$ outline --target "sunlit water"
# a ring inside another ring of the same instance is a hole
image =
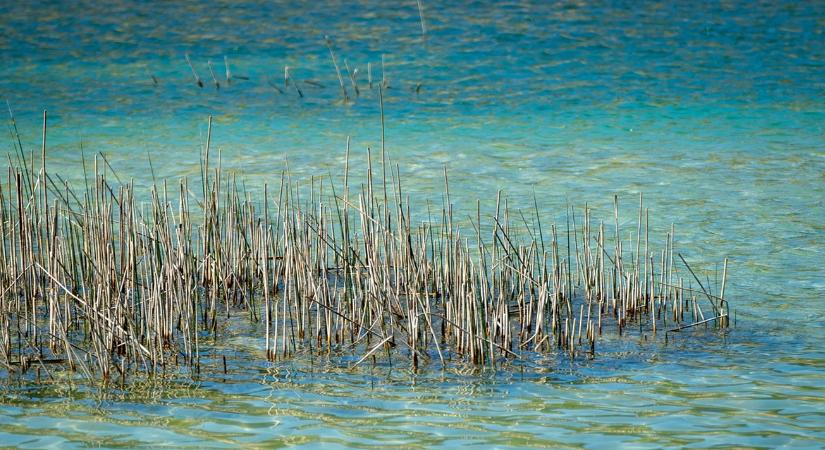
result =
[[[426,208],[425,198],[440,203],[445,165],[449,169],[452,200],[472,213],[477,197],[489,208],[499,188],[507,191],[516,207],[530,206],[534,190],[548,218],[563,221],[566,203],[595,205],[597,217],[610,219],[613,194],[625,200],[622,221],[631,231],[639,192],[644,192],[660,242],[671,222],[676,224],[678,248],[706,272],[730,257],[729,297],[738,320],[727,336],[699,329],[667,342],[637,338],[609,344],[591,361],[551,356],[491,373],[454,368],[413,374],[405,366],[346,371],[340,361],[317,360],[270,364],[263,361],[261,331],[238,325],[229,341],[208,350],[213,370],[197,381],[183,379],[101,394],[92,387],[3,383],[0,399],[0,446],[194,446],[277,445],[382,447],[431,445],[645,447],[718,445],[820,447],[825,445],[825,149],[825,5],[821,2],[660,2],[444,2],[423,1],[427,38],[422,37],[417,2],[178,3],[129,5],[92,2],[52,5],[4,2],[0,7],[0,94],[12,107],[25,149],[39,150],[42,110],[48,109],[50,169],[75,182],[82,179],[81,156],[103,152],[120,177],[149,183],[149,157],[159,178],[196,177],[209,114],[214,115],[213,145],[221,150],[224,167],[239,172],[250,186],[277,182],[287,160],[296,178],[340,173],[348,135],[357,171],[364,169],[367,147],[380,148],[379,91],[366,87],[367,62],[377,83],[385,75],[386,148],[391,160],[399,164],[414,205]],[[344,105],[323,35],[330,35],[340,64],[358,68],[359,97],[344,74],[352,103]],[[283,66],[288,65],[304,96],[283,83]],[[183,54],[188,53],[206,87],[196,86]],[[224,55],[237,77],[231,85],[224,83]],[[215,89],[206,61],[210,59],[222,87]],[[218,368],[217,355],[228,356],[229,374]]]

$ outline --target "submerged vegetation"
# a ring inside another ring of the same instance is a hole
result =
[[[273,361],[314,353],[352,356],[352,367],[382,358],[404,361],[414,368],[458,360],[482,366],[553,351],[573,358],[594,356],[602,333],[624,334],[632,326],[656,336],[701,324],[723,329],[729,326],[729,305],[725,298],[726,262],[717,294],[674,248],[674,228],[657,248],[649,238],[649,213],[639,196],[638,222],[626,240],[621,239],[618,198],[614,198],[614,215],[606,222],[595,221],[590,208],[568,209],[566,223],[542,223],[537,200],[533,213],[514,212],[499,193],[492,217],[483,217],[479,201],[471,219],[458,221],[446,168],[441,208],[414,212],[397,167],[389,165],[383,146],[377,159],[368,151],[365,181],[357,186],[350,179],[350,145],[341,179],[317,178],[302,186],[285,169],[274,187],[265,183],[261,198],[252,195],[211,153],[211,118],[198,181],[182,179],[176,186],[155,182],[149,193],[137,193],[133,183],[113,183],[104,170],[105,159],[96,158],[83,190],[74,189],[47,166],[45,114],[40,167],[20,149],[0,186],[0,365],[7,374],[26,372],[29,368],[74,370],[92,379],[123,379],[132,374],[156,374],[175,367],[199,373],[202,342],[235,314],[261,324],[265,343],[259,356]]]

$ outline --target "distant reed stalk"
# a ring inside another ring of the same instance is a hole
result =
[[[347,93],[344,81],[338,64],[337,59],[333,50],[332,43],[329,36],[324,36],[325,42],[330,54],[331,59],[335,69],[342,95],[343,100],[345,103],[349,101],[349,97]]]
[[[425,27],[424,10],[423,5],[421,0],[417,0],[417,3],[420,20],[421,30],[423,36],[427,35],[426,25]]]
[[[204,84],[190,60],[188,53],[185,53],[185,59],[187,63],[190,68],[196,83],[199,87],[203,88]]]

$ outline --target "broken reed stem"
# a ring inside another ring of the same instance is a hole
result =
[[[360,96],[360,90],[359,90],[356,78],[357,72],[357,67],[351,70],[349,66],[348,61],[344,58],[344,62],[347,73],[354,91],[355,91],[357,97]]]
[[[294,87],[300,98],[305,97],[301,89],[300,89],[298,81],[294,79],[291,73],[289,66],[284,66],[284,89],[287,89],[290,84]],[[273,84],[272,86],[282,94],[285,92]]]
[[[420,20],[421,30],[423,36],[426,36],[427,34],[424,17],[424,14],[422,0],[417,0],[417,3]]]
[[[214,84],[217,90],[221,89],[220,88],[220,84],[214,72],[211,60],[207,60],[207,65]]]
[[[212,161],[212,121],[210,117],[201,161],[200,190],[182,178],[177,189],[156,181],[147,193],[136,193],[132,183],[110,185],[105,170],[117,175],[108,163],[96,165],[82,191],[74,193],[69,184],[51,184],[46,162],[47,116],[45,112],[39,174],[31,160],[10,166],[0,188],[0,282],[0,366],[22,372],[33,364],[77,368],[88,377],[124,379],[138,373],[157,374],[182,365],[194,376],[201,372],[202,332],[218,337],[233,315],[243,314],[265,334],[263,356],[273,361],[308,354],[362,354],[354,368],[369,359],[407,360],[414,369],[430,362],[464,361],[494,368],[500,359],[527,359],[532,352],[591,357],[606,325],[624,339],[638,323],[639,332],[676,331],[712,322],[720,329],[728,327],[727,263],[725,259],[719,296],[709,294],[699,275],[673,248],[673,227],[658,252],[653,249],[641,196],[635,237],[621,239],[618,196],[614,198],[615,241],[610,243],[603,223],[593,228],[590,207],[578,218],[574,208],[567,209],[566,236],[552,222],[546,234],[534,193],[535,220],[519,211],[520,222],[511,220],[512,210],[499,192],[495,213],[485,221],[479,201],[469,234],[462,230],[451,200],[446,168],[441,216],[420,221],[404,191],[399,167],[390,170],[384,142],[383,83],[378,91],[382,122],[380,174],[375,174],[368,156],[366,184],[351,186],[350,143],[347,139],[342,187],[332,178],[313,178],[308,185],[293,182],[287,165],[276,196],[264,184],[263,205],[233,176]],[[686,287],[671,261],[678,255],[701,289]],[[706,320],[694,292],[704,293],[717,314]],[[640,243],[644,219],[645,246]]]
[[[373,88],[372,67],[372,66],[371,62],[367,62],[367,66],[368,86],[371,91]]]
[[[190,60],[188,53],[185,53],[185,59],[187,63],[190,68],[196,83],[199,87],[203,88],[204,84],[194,67]]]
[[[343,101],[346,103],[349,99],[341,72],[336,58],[332,47],[332,43],[329,37],[325,35],[325,42],[329,51],[332,62],[334,66],[341,90]]]

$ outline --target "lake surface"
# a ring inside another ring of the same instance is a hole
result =
[[[49,164],[69,181],[82,181],[81,156],[103,152],[119,176],[150,184],[149,157],[159,178],[197,177],[208,115],[214,115],[213,145],[221,149],[224,167],[241,175],[249,185],[276,184],[287,161],[294,177],[340,175],[348,135],[360,171],[366,164],[366,148],[380,148],[380,117],[377,84],[385,77],[386,149],[414,199],[440,201],[446,165],[455,202],[473,213],[477,197],[490,209],[500,188],[508,192],[514,207],[530,207],[534,190],[546,217],[563,223],[566,204],[594,206],[596,217],[611,219],[614,193],[626,202],[622,222],[632,228],[639,193],[643,192],[659,242],[675,222],[677,248],[706,272],[730,258],[728,293],[737,325],[726,334],[697,328],[668,341],[626,340],[609,344],[592,361],[550,357],[492,373],[460,367],[416,373],[387,365],[353,372],[325,360],[266,363],[258,328],[239,322],[227,341],[209,348],[210,355],[228,355],[230,373],[136,385],[126,392],[98,392],[94,387],[17,384],[5,380],[0,388],[0,447],[229,446],[381,447],[400,446],[594,447],[825,446],[825,52],[825,2],[435,2],[423,0],[424,37],[417,2],[188,2],[154,3],[88,2],[0,4],[0,94],[13,110],[24,148],[38,152],[43,109],[49,110]],[[331,39],[351,101],[345,104],[323,35]],[[344,60],[358,70],[359,96],[346,77]],[[183,55],[188,54],[205,86],[198,87]],[[283,84],[285,64],[302,92]],[[225,83],[224,55],[228,59],[234,82]],[[211,61],[221,89],[216,89],[206,61]],[[377,87],[367,87],[367,62]]]

